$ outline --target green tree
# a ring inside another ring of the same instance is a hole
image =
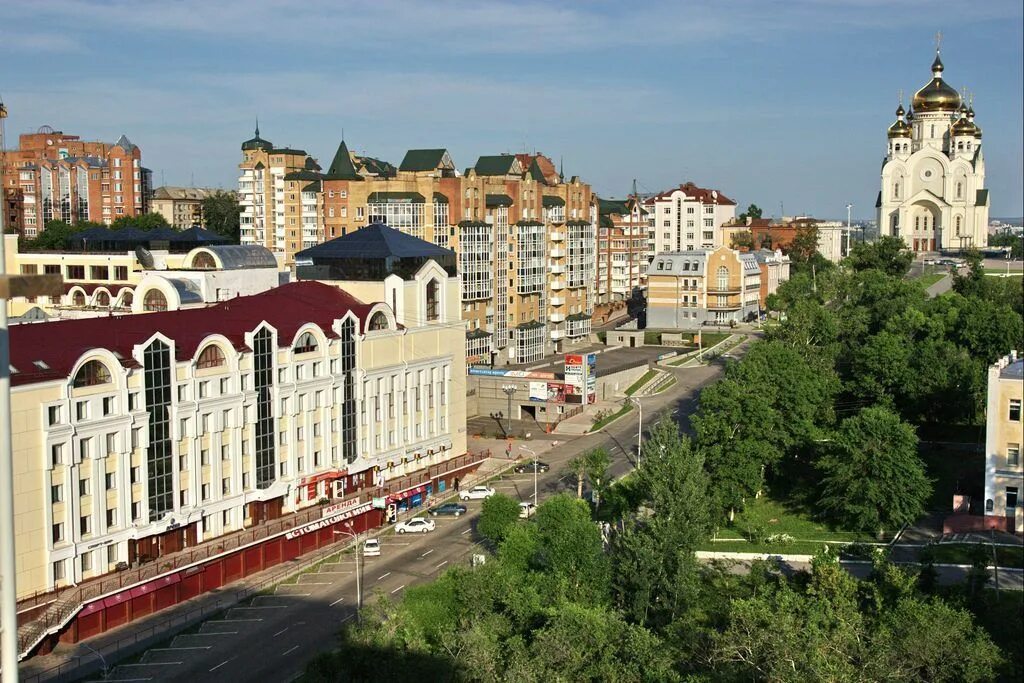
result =
[[[854,245],[846,261],[856,271],[875,269],[894,276],[903,277],[908,270],[913,259],[913,254],[909,251],[901,238],[887,236],[883,236],[873,243],[858,243]]]
[[[236,241],[240,239],[240,218],[241,210],[236,193],[217,190],[202,200],[202,211],[204,227],[223,236]]]
[[[901,421],[898,415],[885,407],[868,407],[842,422],[833,442],[826,444],[825,454],[818,460],[817,466],[822,476],[821,508],[842,522],[846,528],[877,531],[878,535],[914,521],[924,512],[924,507],[932,489],[932,483],[925,474],[924,466],[917,452],[918,440],[913,427]]]
[[[599,507],[601,499],[609,486],[610,477],[608,470],[611,464],[611,458],[607,450],[602,447],[589,450],[584,454],[585,470],[593,491],[595,508]]]
[[[746,249],[751,250],[755,249],[753,234],[750,230],[741,230],[734,233],[731,238],[731,248],[736,249]]]
[[[83,229],[85,224],[70,225],[60,220],[52,220],[46,222],[42,231],[38,233],[36,239],[27,241],[25,247],[31,249],[65,249],[67,245],[67,240]]]
[[[989,236],[988,243],[990,247],[1011,247],[1011,257],[1014,259],[1024,258],[1024,234],[1017,234],[1009,230],[1004,230]]]
[[[565,495],[558,495],[540,504],[534,517],[538,532],[538,549],[535,566],[546,573],[552,582],[551,590],[555,596],[587,604],[597,604],[607,600],[609,575],[608,560],[604,552],[601,536],[596,524],[591,519],[589,508],[585,503]]]
[[[745,212],[741,213],[738,217],[739,222],[746,222],[748,218],[751,219],[761,219],[763,215],[762,209],[755,204],[750,204]]]
[[[805,264],[809,264],[817,253],[819,235],[819,231],[816,224],[812,224],[800,225],[796,230],[795,235],[789,246],[789,255],[794,265]]]
[[[519,514],[519,505],[517,501],[505,494],[496,494],[483,500],[481,514],[477,526],[477,530],[480,534],[493,543],[498,544],[504,539],[510,528],[517,523]]]
[[[129,227],[140,230],[147,231],[158,228],[170,228],[171,226],[161,213],[147,213],[134,216],[120,216],[111,223],[110,227],[114,230]]]

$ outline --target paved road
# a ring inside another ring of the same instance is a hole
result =
[[[221,617],[204,623],[195,633],[177,636],[170,642],[147,651],[136,661],[118,666],[107,681],[286,681],[298,676],[310,658],[334,645],[340,625],[355,617],[357,597],[354,557],[351,553],[298,578],[298,583],[278,586],[274,592],[254,597],[225,612]],[[364,600],[372,600],[375,594],[398,596],[411,585],[432,579],[452,565],[467,563],[479,541],[474,529],[481,503],[469,501],[469,514],[460,518],[437,518],[437,530],[424,536],[383,536],[381,557],[366,559],[362,575]],[[608,448],[614,460],[609,472],[618,478],[633,468],[638,415],[636,410],[599,433],[564,439],[541,457],[553,467],[537,478],[540,499],[575,488],[573,478],[563,472],[566,464],[573,456],[601,444]],[[721,375],[723,362],[690,369],[671,369],[679,381],[665,393],[641,399],[645,429],[667,409],[685,424],[701,389]],[[533,499],[533,475],[509,475],[494,485],[496,489],[521,500]],[[551,448],[551,440],[530,445]],[[745,345],[730,353],[742,353]]]

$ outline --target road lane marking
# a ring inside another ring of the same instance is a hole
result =
[[[295,584],[286,584],[289,585],[305,586],[314,585],[331,585],[331,582],[302,582]]]
[[[377,581],[383,580],[385,578],[391,574],[391,572],[388,572],[382,575],[383,576],[378,577]]]
[[[287,626],[273,635],[275,636],[275,637],[287,631],[290,628]]]
[[[337,600],[331,603],[330,603],[329,607],[332,607],[338,604],[344,600],[344,597],[342,597]]]
[[[227,618],[225,619],[214,620],[218,623],[243,622],[257,622],[264,620],[261,618],[245,618],[233,619]],[[191,634],[194,635],[203,635],[201,634]],[[212,621],[207,623],[213,623]],[[189,635],[188,633],[183,635]]]
[[[210,669],[208,671],[212,672],[228,663],[234,659],[234,657],[224,661]]]
[[[140,663],[130,663],[116,665],[122,667],[129,667],[152,666],[175,665],[183,664],[179,661],[177,662],[162,662]]]
[[[288,650],[282,653],[282,656],[285,656],[294,651],[300,647],[299,645],[294,646]]]
[[[238,606],[230,608],[236,610],[246,610],[269,609],[279,609],[287,608],[287,605],[253,606]]]
[[[425,558],[425,557],[435,551],[433,550],[435,549],[430,549],[421,555],[420,558]]]
[[[272,597],[306,597],[311,596],[311,593],[288,593],[286,594],[280,594]],[[311,585],[309,584],[302,584],[305,585]],[[329,584],[323,584],[326,585],[331,585]]]
[[[344,623],[352,619],[356,615],[352,614],[350,614],[345,617],[341,619],[339,623]]]
[[[152,648],[151,647],[149,651],[155,652],[160,651],[185,650],[207,650],[212,649],[212,646],[183,646],[181,647],[174,647]]]
[[[181,634],[175,637],[188,636],[215,636],[233,634],[238,632],[197,632],[195,633],[185,634]],[[220,621],[228,621],[226,620],[217,620]]]
[[[397,588],[391,591],[391,594],[393,594],[401,590],[405,587],[405,583]]]
[[[469,528],[468,528],[462,532],[461,531],[461,535],[463,535],[470,532],[471,531],[471,527]]]
[[[448,563],[448,560],[446,560],[435,566],[435,569],[438,569]]]
[[[149,681],[153,679],[150,676],[145,678],[116,679],[106,679],[106,683],[132,683],[136,682]]]

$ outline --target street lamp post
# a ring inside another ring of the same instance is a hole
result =
[[[642,405],[638,398],[630,397],[630,401],[638,408],[638,420],[637,443],[637,469],[639,469],[641,462],[642,436]]]
[[[521,450],[525,451],[533,456],[534,482],[534,492],[533,496],[534,504],[538,505],[538,469],[539,465],[536,452],[524,446],[520,446]]]
[[[109,677],[110,671],[106,661],[102,654],[98,651],[84,642],[77,643],[94,654],[99,658],[102,668],[102,679],[105,680]]]
[[[512,398],[518,388],[515,385],[507,384],[501,387],[502,391],[507,395],[508,403],[507,425],[506,432],[506,437],[511,436],[511,426],[512,404]]]
[[[347,522],[345,526],[350,530],[348,531],[333,530],[334,535],[345,535],[351,537],[356,543],[355,549],[357,594],[357,621],[361,621],[362,597],[361,569],[360,558],[360,545],[358,541],[358,535],[352,531],[352,522]]]

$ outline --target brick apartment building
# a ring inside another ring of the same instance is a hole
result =
[[[35,238],[49,220],[61,220],[71,224],[87,221],[109,224],[117,218],[147,213],[152,173],[142,165],[141,150],[123,134],[116,142],[90,141],[43,126],[37,132],[20,135],[18,149],[3,151],[3,188],[9,227],[30,238]]]
[[[648,211],[634,198],[622,200],[600,198],[599,203],[599,216],[595,300],[596,305],[611,304],[629,299],[635,290],[646,285],[648,265],[653,254],[649,248],[648,223]]]

